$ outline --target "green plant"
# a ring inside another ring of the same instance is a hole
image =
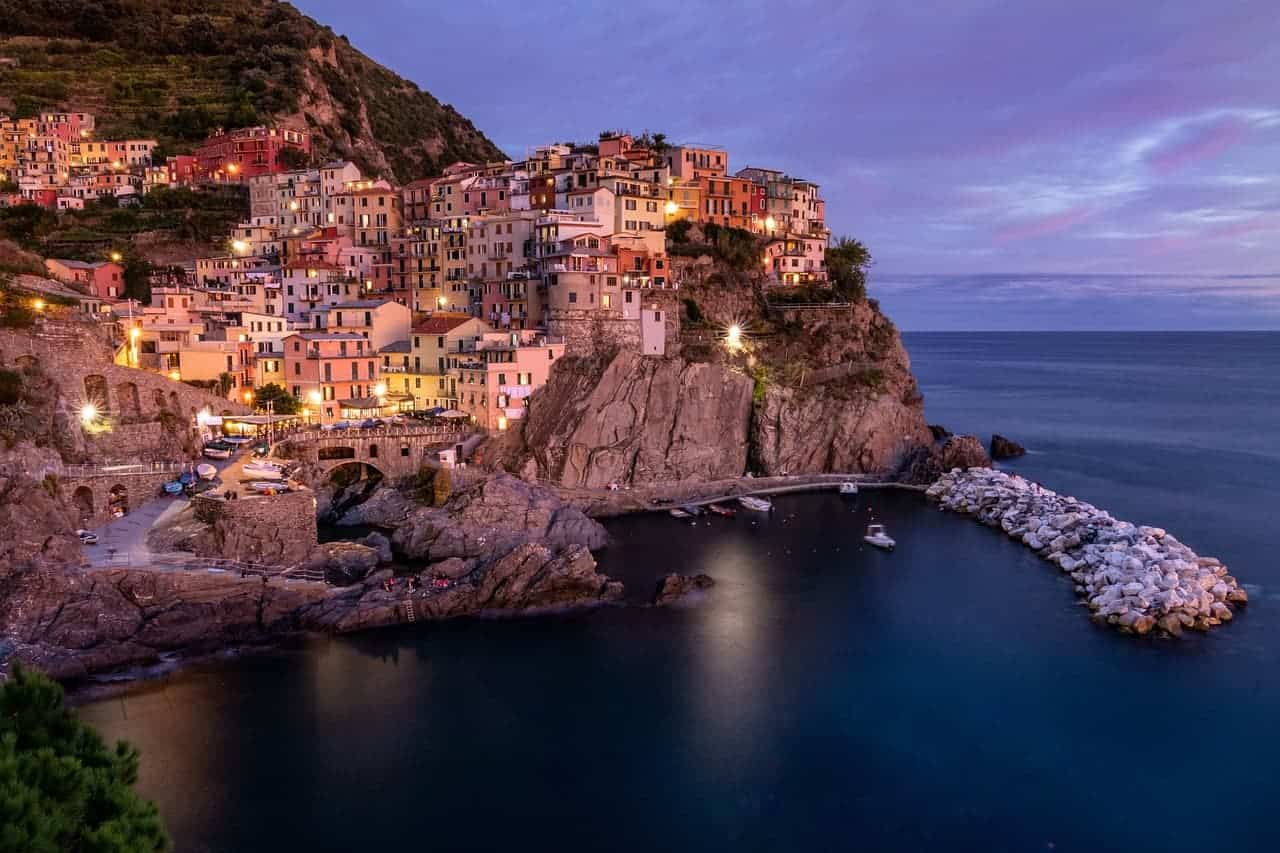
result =
[[[271,383],[258,388],[254,393],[254,410],[261,412],[266,412],[269,406],[274,414],[285,415],[296,414],[300,409],[300,402],[279,384]]]
[[[139,756],[137,750],[122,741],[110,750],[96,733],[65,707],[63,688],[43,675],[15,666],[11,679],[0,688],[0,853],[29,853],[33,851],[93,851],[121,853],[160,853],[172,847],[155,806],[138,798],[132,787],[137,779]]]
[[[704,316],[696,300],[690,297],[686,297],[683,301],[686,311],[686,315],[690,324],[699,325],[704,322]]]
[[[829,279],[838,293],[851,301],[863,301],[866,297],[866,282],[867,270],[872,262],[872,256],[864,244],[852,237],[843,237],[826,250],[826,265]]]

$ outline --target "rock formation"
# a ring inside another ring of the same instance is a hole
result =
[[[1121,521],[1087,503],[1054,492],[1016,476],[989,469],[972,468],[967,471],[951,470],[928,489],[927,495],[947,510],[967,514],[1025,544],[1075,579],[1077,593],[1084,598],[1098,620],[1137,634],[1145,634],[1158,627],[1172,636],[1186,628],[1207,629],[1233,618],[1232,606],[1247,603],[1248,594],[1216,558],[1200,556],[1164,530]]]
[[[904,482],[919,485],[927,485],[934,482],[947,471],[954,469],[986,468],[990,466],[991,460],[981,442],[975,435],[950,436],[943,442],[927,447],[917,448],[907,459],[900,473],[900,479]]]
[[[992,434],[990,449],[991,458],[997,460],[1015,458],[1025,455],[1026,451],[1022,445],[998,434]]]
[[[711,577],[705,574],[700,574],[689,576],[672,573],[667,575],[658,582],[653,601],[654,606],[666,606],[684,602],[702,592],[714,586],[715,582]]]

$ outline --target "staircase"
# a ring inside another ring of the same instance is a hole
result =
[[[414,600],[411,597],[406,600],[404,609],[406,621],[412,623],[416,621],[416,616]]]

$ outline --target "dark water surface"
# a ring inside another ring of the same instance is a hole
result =
[[[714,520],[696,527],[660,516],[619,520],[601,565],[641,593],[664,571],[706,571],[719,582],[700,606],[676,610],[614,609],[563,619],[460,622],[324,640],[199,668],[82,710],[107,736],[131,738],[143,751],[141,790],[159,803],[182,851],[439,849],[444,850],[1237,850],[1280,850],[1280,824],[1271,813],[1280,795],[1280,630],[1276,619],[1280,572],[1272,543],[1280,516],[1280,335],[937,335],[907,336],[931,420],[957,431],[1002,432],[1033,450],[1012,468],[1136,521],[1164,525],[1199,551],[1222,557],[1254,595],[1246,613],[1214,634],[1175,641],[1135,640],[1092,626],[1065,579],[1022,548],[968,520],[941,515],[905,493],[864,494],[855,504],[833,495],[779,497],[773,518]],[[860,547],[861,530],[870,514],[886,522],[901,544],[891,556]]]

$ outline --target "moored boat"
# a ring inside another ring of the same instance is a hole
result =
[[[888,534],[883,524],[873,523],[868,526],[864,537],[864,541],[876,547],[886,550],[892,551],[895,547],[896,543]]]
[[[164,484],[163,489],[168,495],[176,495],[182,492],[185,484],[179,481],[172,481]]]
[[[232,456],[235,449],[233,445],[224,442],[216,441],[212,441],[205,444],[203,450],[203,455],[209,458],[218,459],[228,459]]]
[[[669,510],[669,515],[675,518],[682,519],[686,519],[691,517],[690,513],[681,508],[673,508]]]
[[[212,480],[217,474],[217,470],[215,466],[207,463],[200,463],[195,469],[198,477],[202,480]]]
[[[841,495],[854,496],[858,495],[858,487],[856,483],[849,481],[840,483],[838,491]]]
[[[773,506],[771,502],[765,499],[751,496],[743,496],[738,498],[738,503],[747,509],[760,512],[768,512],[772,510]]]
[[[706,508],[712,513],[722,517],[731,518],[736,515],[736,511],[730,508],[717,504],[711,504]]]

